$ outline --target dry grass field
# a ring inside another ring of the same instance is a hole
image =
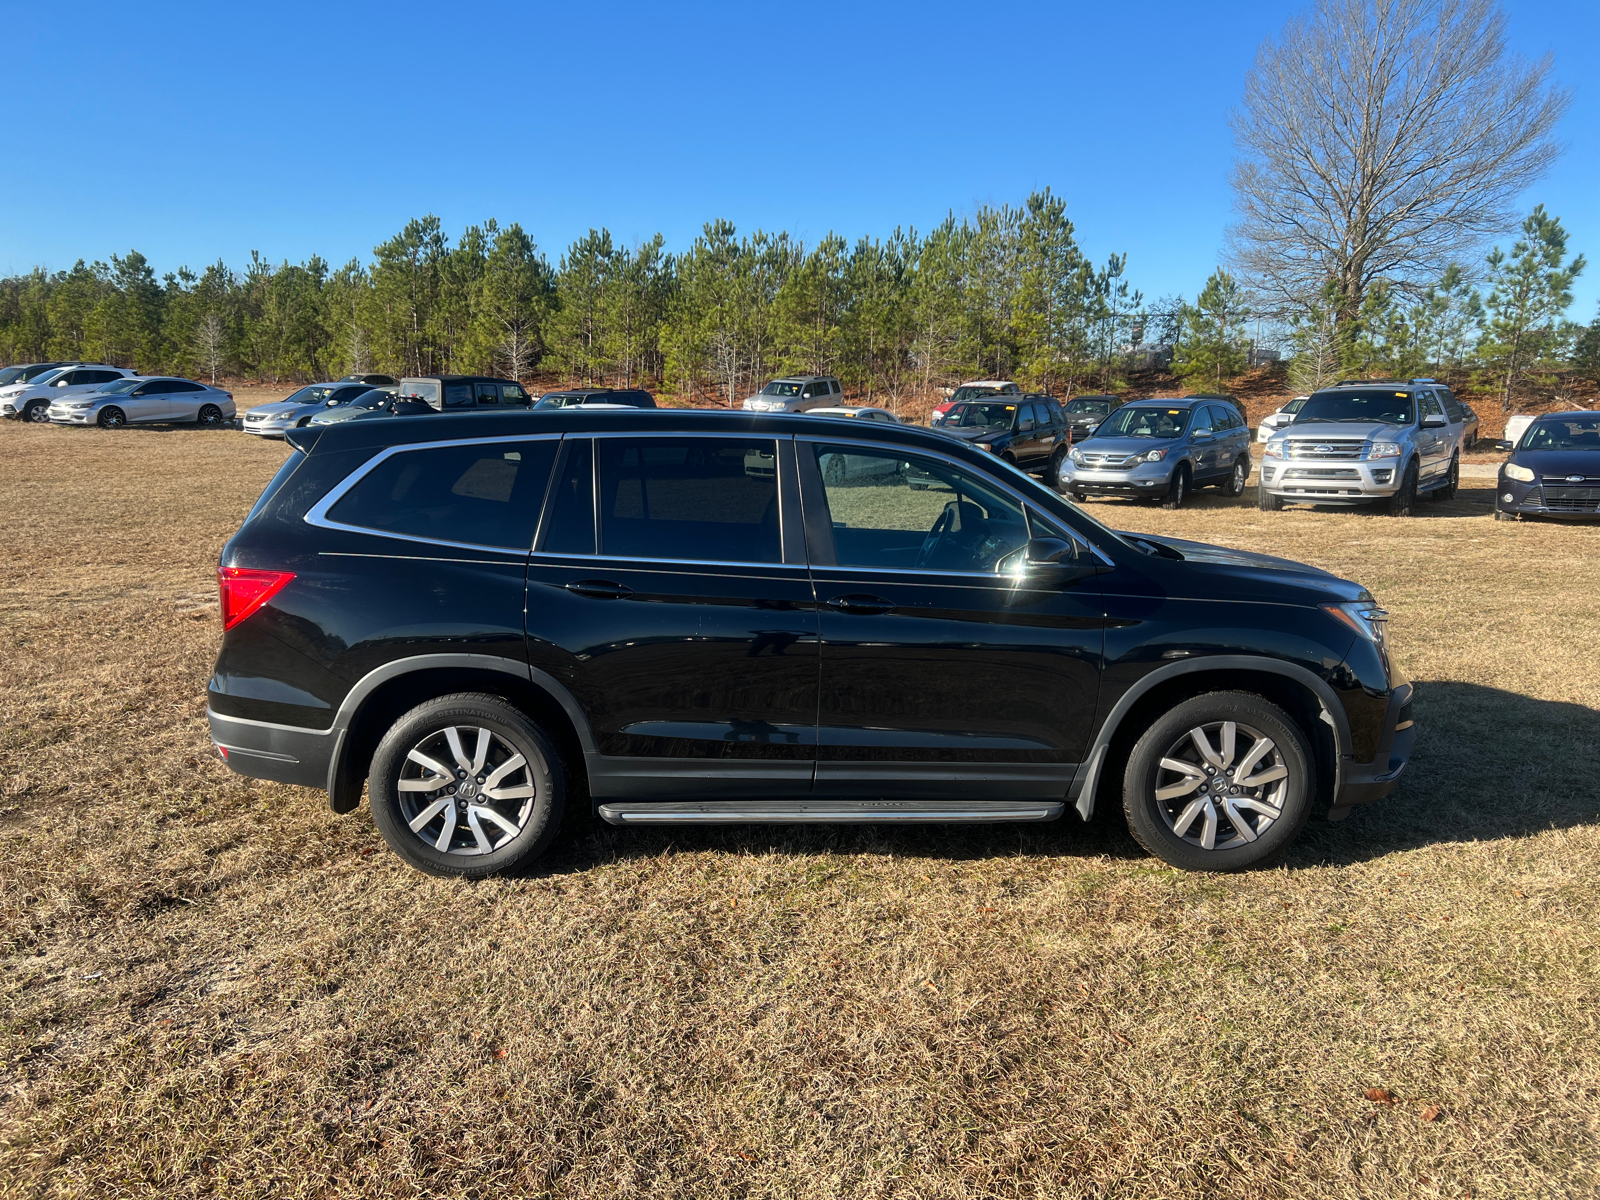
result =
[[[1103,521],[1299,557],[1365,582],[1391,610],[1399,657],[1418,684],[1418,755],[1397,794],[1337,825],[1315,824],[1278,868],[1232,877],[1185,876],[1146,857],[1111,823],[981,829],[781,828],[640,832],[575,820],[541,874],[473,885],[418,876],[387,853],[365,812],[335,818],[319,794],[231,776],[207,741],[203,694],[216,643],[214,560],[284,452],[231,431],[39,429],[4,423],[0,446],[0,1179],[0,1196],[1117,1197],[1582,1197],[1600,1188],[1600,528],[1493,523],[1482,490],[1403,522],[1355,513],[1262,512],[1206,494],[1180,514],[1093,501]]]

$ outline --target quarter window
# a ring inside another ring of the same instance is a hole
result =
[[[1029,541],[1028,526],[1020,506],[998,488],[940,460],[851,447],[819,445],[815,449],[827,503],[837,562],[842,566],[903,570],[994,572],[1000,559]]]
[[[329,522],[405,537],[527,551],[556,454],[555,440],[447,445],[392,454],[363,475],[328,511]]]
[[[454,407],[467,406],[473,404],[473,395],[471,383],[447,383],[444,387],[444,407]]]
[[[589,439],[568,439],[563,461],[555,483],[547,529],[543,537],[542,551],[555,554],[594,555],[596,547],[594,504],[592,443]]]
[[[771,439],[620,438],[597,440],[600,523],[599,553],[607,557],[751,563],[782,562],[775,443]]]

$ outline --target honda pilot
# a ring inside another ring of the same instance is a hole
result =
[[[588,412],[580,408],[350,422],[288,431],[292,452],[223,551],[219,570],[223,639],[207,694],[211,737],[235,772],[325,790],[334,812],[355,810],[365,789],[376,826],[398,856],[426,873],[476,877],[527,865],[549,848],[569,807],[582,802],[619,827],[765,823],[1044,822],[1119,806],[1138,841],[1168,863],[1188,870],[1241,870],[1280,856],[1314,813],[1336,819],[1394,788],[1413,747],[1412,689],[1392,654],[1384,613],[1362,586],[1292,561],[1169,538],[1114,533],[1041,483],[987,454],[928,429],[737,412]]]

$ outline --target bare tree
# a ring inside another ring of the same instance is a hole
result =
[[[215,311],[208,311],[198,320],[194,333],[194,345],[203,368],[209,372],[211,384],[216,384],[222,358],[225,335],[225,325],[221,316]]]
[[[1233,176],[1239,222],[1230,230],[1233,259],[1252,285],[1271,299],[1309,307],[1333,284],[1335,324],[1342,336],[1357,319],[1367,288],[1377,278],[1433,281],[1450,262],[1514,222],[1513,201],[1560,153],[1551,132],[1570,100],[1566,91],[1549,85],[1550,59],[1527,63],[1506,51],[1504,17],[1494,0],[1315,0],[1311,12],[1286,24],[1279,41],[1262,43],[1233,124],[1239,154]]]

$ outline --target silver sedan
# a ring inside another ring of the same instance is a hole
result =
[[[253,407],[245,415],[241,426],[245,432],[265,437],[282,437],[288,429],[307,425],[313,417],[339,407],[372,390],[372,386],[358,381],[351,383],[322,383],[306,386],[282,401]]]
[[[231,393],[219,388],[176,377],[136,376],[115,381],[94,392],[65,399],[51,404],[47,416],[52,423],[70,425],[96,425],[102,428],[119,428],[131,424],[154,423],[191,423],[214,427],[230,423],[236,415],[236,406]]]

